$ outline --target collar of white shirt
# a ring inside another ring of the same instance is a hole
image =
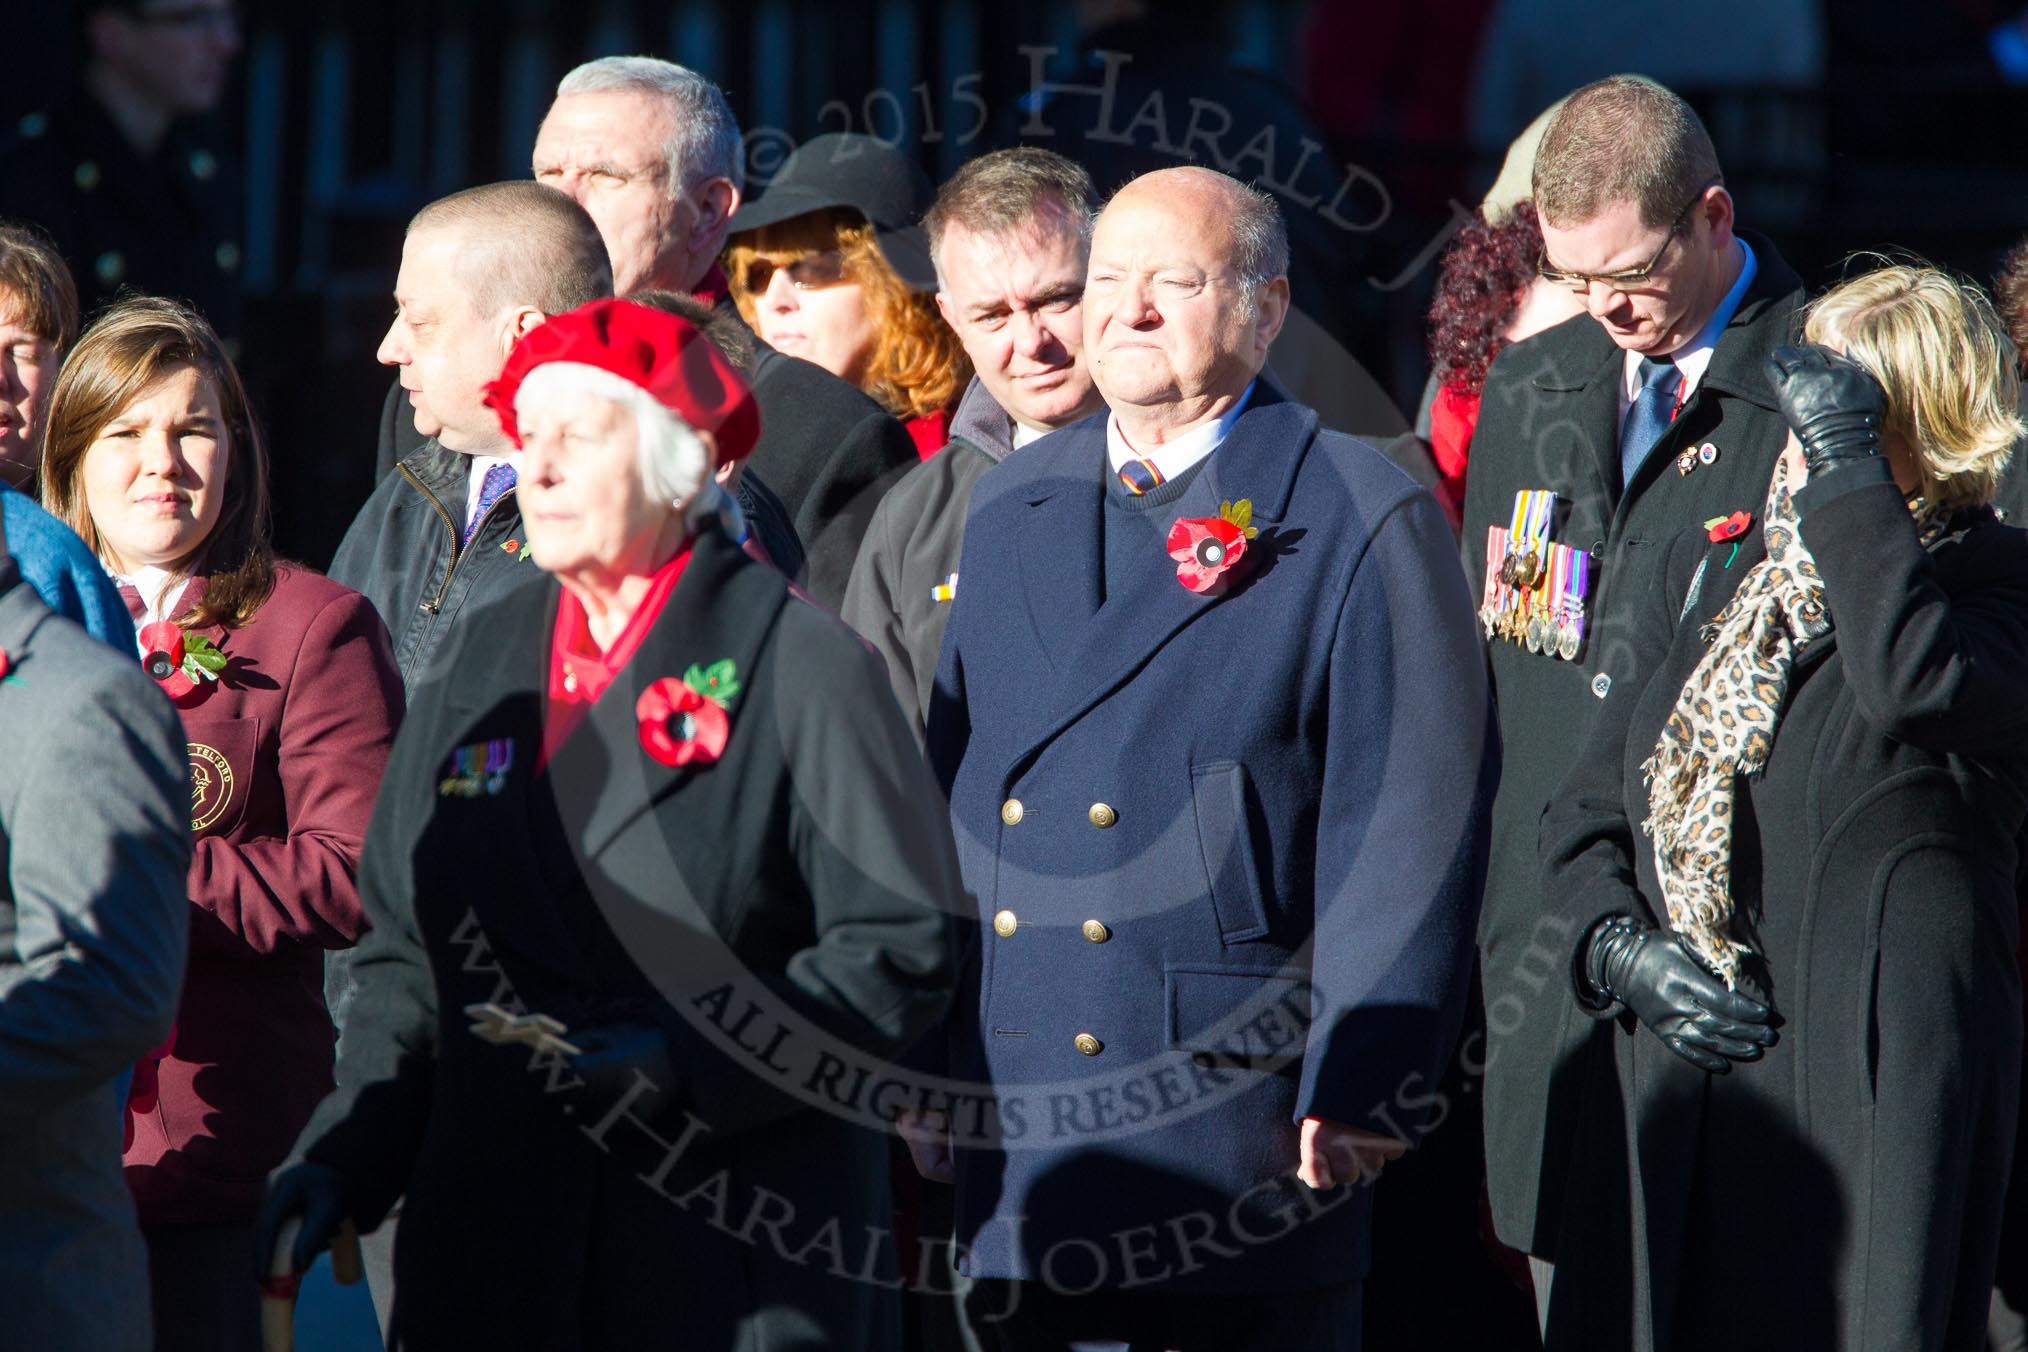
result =
[[[1738,239],[1744,258],[1738,277],[1702,328],[1671,356],[1680,374],[1681,382],[1676,401],[1678,408],[1687,403],[1708,366],[1717,342],[1739,306],[1757,271],[1756,256],[1744,239]],[[1624,354],[1621,410],[1623,415],[1640,389],[1639,368],[1643,354],[1629,351]]]
[[[1120,430],[1116,414],[1109,414],[1106,425],[1108,458],[1115,475],[1130,460],[1142,458],[1152,461],[1164,482],[1172,480],[1211,454],[1227,437],[1248,404],[1258,382],[1250,384],[1233,406],[1215,420],[1203,424],[1151,451],[1143,452],[1131,446]]]
[[[135,620],[136,631],[152,623],[167,619],[174,613],[188,582],[188,577],[181,577],[167,569],[151,566],[142,566],[129,575],[111,574],[115,584],[132,586],[141,598],[144,613]],[[143,657],[147,646],[139,645],[136,637]]]
[[[469,455],[467,497],[464,516],[464,524],[468,530],[473,521],[482,492],[486,475],[495,465],[508,464],[515,468],[518,480],[520,453],[516,451],[504,456]]]

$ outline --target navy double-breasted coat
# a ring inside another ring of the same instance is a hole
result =
[[[996,1111],[958,1115],[959,1264],[972,1275],[1047,1280],[1064,1289],[1303,1290],[1363,1274],[1370,1187],[1311,1194],[1292,1178],[1305,1115],[1407,1135],[1440,1110],[1434,1082],[1457,1033],[1482,880],[1496,755],[1468,592],[1437,502],[1363,442],[1320,429],[1316,414],[1260,381],[1251,404],[1160,525],[1246,499],[1259,531],[1225,595],[1189,592],[1157,539],[1123,576],[1104,577],[1105,414],[1047,437],[990,471],[975,490],[929,724],[929,753],[948,794],[965,883],[976,904],[967,969],[949,1029],[947,1071],[960,1083],[989,1084]]]

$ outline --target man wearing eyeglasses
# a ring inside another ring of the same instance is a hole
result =
[[[586,62],[563,76],[530,155],[535,179],[575,199],[596,222],[612,260],[617,295],[655,291],[692,294],[741,324],[718,260],[731,216],[744,198],[746,148],[724,93],[707,78],[675,63],[644,56],[609,56]],[[762,435],[734,485],[749,524],[772,559],[825,605],[838,607],[861,540],[881,495],[920,460],[904,428],[868,396],[811,363],[784,356],[758,342],[747,374],[762,416]],[[392,390],[381,416],[378,478],[423,443],[406,404]]]
[[[1637,603],[1662,581],[1650,571],[1672,535],[1739,510],[1758,515],[1787,432],[1760,369],[1764,354],[1793,335],[1801,282],[1764,237],[1735,229],[1734,205],[1706,130],[1680,97],[1646,79],[1616,76],[1576,91],[1546,131],[1534,165],[1533,188],[1544,240],[1541,274],[1580,293],[1588,312],[1502,352],[1487,381],[1467,481],[1464,539],[1468,571],[1481,601],[1498,704],[1505,766],[1493,817],[1493,852],[1479,934],[1486,1021],[1483,1052],[1488,1183],[1498,1238],[1531,1256],[1544,1321],[1559,1228],[1600,1224],[1625,1204],[1626,1165],[1575,1146],[1586,1106],[1611,1073],[1610,1024],[1579,1017],[1569,986],[1573,957],[1586,939],[1543,910],[1537,879],[1537,823],[1606,701],[1635,699],[1648,673],[1634,670],[1628,634],[1649,612]],[[1494,612],[1514,588],[1488,582],[1489,527],[1515,528],[1517,495],[1536,489],[1556,495],[1511,537],[1517,552],[1559,562],[1547,623],[1574,635],[1531,647],[1526,627]]]
[[[0,217],[28,221],[50,233],[77,279],[83,309],[88,315],[124,287],[189,298],[229,340],[238,334],[241,305],[239,278],[243,208],[241,185],[221,129],[207,119],[221,101],[241,39],[236,9],[228,0],[101,0],[81,6],[86,61],[78,91],[52,108],[31,112],[0,133]]]

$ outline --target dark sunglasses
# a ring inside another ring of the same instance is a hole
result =
[[[1588,293],[1591,284],[1599,283],[1611,290],[1627,290],[1638,289],[1647,284],[1669,247],[1709,188],[1722,182],[1722,178],[1714,177],[1701,186],[1677,215],[1656,252],[1646,263],[1638,267],[1609,274],[1592,274],[1562,270],[1554,267],[1548,262],[1545,249],[1538,254],[1538,273],[1544,280],[1580,293]]]
[[[794,289],[806,291],[822,289],[840,284],[846,280],[844,261],[841,251],[835,249],[806,254],[789,263],[781,264],[766,258],[756,258],[747,264],[743,280],[748,295],[757,296],[765,292],[778,269],[785,270]]]

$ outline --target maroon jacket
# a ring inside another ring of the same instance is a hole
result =
[[[224,674],[176,700],[190,748],[195,846],[188,886],[192,904],[189,966],[171,1055],[159,1064],[157,1103],[136,1116],[124,1164],[144,1225],[220,1222],[252,1218],[269,1171],[282,1160],[316,1104],[331,1089],[334,1034],[322,995],[323,949],[350,946],[366,925],[355,885],[359,853],[404,701],[386,629],[366,599],[308,569],[282,564],[271,596],[242,629],[201,629],[229,658]]]

